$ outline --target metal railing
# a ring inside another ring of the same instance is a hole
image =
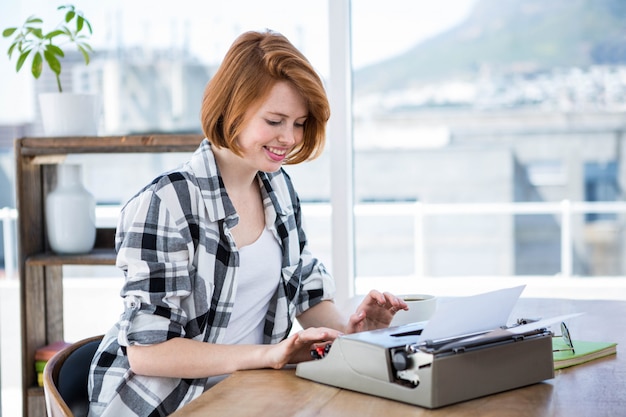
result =
[[[560,228],[561,251],[560,255],[561,277],[572,277],[573,267],[572,216],[576,214],[599,213],[626,213],[626,202],[574,202],[564,200],[560,202],[479,203],[455,203],[447,204],[412,202],[384,203],[363,203],[355,205],[355,216],[413,216],[415,255],[414,267],[416,276],[424,276],[424,223],[427,216],[456,215],[475,215],[498,214],[525,215],[550,214],[560,217]],[[15,224],[18,214],[16,209],[5,207],[0,210],[0,219],[3,225],[3,234],[5,269],[6,276],[10,278],[17,275],[16,258]],[[303,210],[307,216],[330,217],[331,209],[330,203],[303,203]],[[109,227],[115,223],[120,207],[98,206],[96,216],[99,223],[105,222]]]
[[[355,217],[362,216],[406,216],[413,217],[414,231],[414,274],[418,277],[424,276],[425,239],[424,234],[424,223],[427,216],[456,215],[478,215],[499,214],[522,215],[540,215],[551,214],[560,219],[560,263],[561,267],[560,276],[571,277],[573,273],[574,248],[572,234],[572,216],[579,214],[602,214],[609,213],[613,214],[626,213],[626,202],[574,202],[567,200],[557,202],[526,202],[504,203],[431,203],[415,202],[381,203],[355,204]],[[330,204],[310,204],[306,211],[307,215],[318,216],[330,216],[331,210]]]

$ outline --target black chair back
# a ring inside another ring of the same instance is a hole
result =
[[[101,341],[95,340],[81,346],[69,355],[63,364],[59,372],[57,384],[57,389],[75,417],[86,417],[88,412],[89,404],[87,385],[90,364]]]
[[[86,417],[89,409],[88,386],[88,379],[90,366],[95,353],[103,337],[100,335],[81,340],[65,348],[56,354],[49,360],[44,369],[43,382],[47,413],[48,417]]]

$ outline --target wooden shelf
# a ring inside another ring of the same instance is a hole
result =
[[[34,255],[26,259],[26,266],[67,265],[115,265],[116,255],[114,249],[93,249],[90,253],[77,255],[59,255],[51,252],[47,252]]]
[[[22,138],[15,141],[17,207],[18,211],[18,257],[20,280],[20,312],[21,316],[23,417],[46,417],[43,389],[37,386],[37,377],[34,364],[34,354],[36,349],[52,342],[64,339],[63,322],[63,265],[115,265],[114,239],[115,230],[110,228],[97,228],[95,248],[89,253],[78,255],[59,255],[52,252],[48,245],[44,221],[45,217],[44,206],[45,196],[56,181],[56,171],[54,165],[63,162],[68,154],[147,153],[194,152],[204,136],[195,134],[177,135],[139,135],[96,137]]]
[[[22,156],[56,155],[61,154],[100,153],[154,153],[177,152],[193,152],[199,145],[203,137],[202,135],[190,134],[192,135],[142,135],[95,137],[79,137],[57,138],[52,137],[34,138],[24,138],[20,140],[20,152]]]

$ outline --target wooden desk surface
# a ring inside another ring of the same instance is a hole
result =
[[[618,354],[574,367],[556,371],[555,378],[541,383],[433,410],[325,385],[296,377],[294,369],[240,371],[233,374],[175,413],[173,417],[197,417],[210,415],[235,417],[240,416],[375,416],[379,417],[406,416],[558,416],[577,417],[626,416],[626,301],[603,301],[527,299],[521,298],[512,317],[548,317],[577,312],[587,313],[568,322],[573,339],[618,342]]]

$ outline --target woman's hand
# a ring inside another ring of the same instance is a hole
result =
[[[317,345],[330,343],[342,334],[334,329],[319,327],[311,327],[294,334],[276,345],[271,345],[268,352],[270,366],[275,369],[279,369],[288,364],[298,363],[312,359],[311,352]]]
[[[347,328],[347,333],[353,333],[384,328],[389,326],[396,312],[400,310],[408,310],[407,304],[401,299],[388,292],[381,293],[375,290],[371,290],[365,297],[357,309],[355,313],[350,316]]]

